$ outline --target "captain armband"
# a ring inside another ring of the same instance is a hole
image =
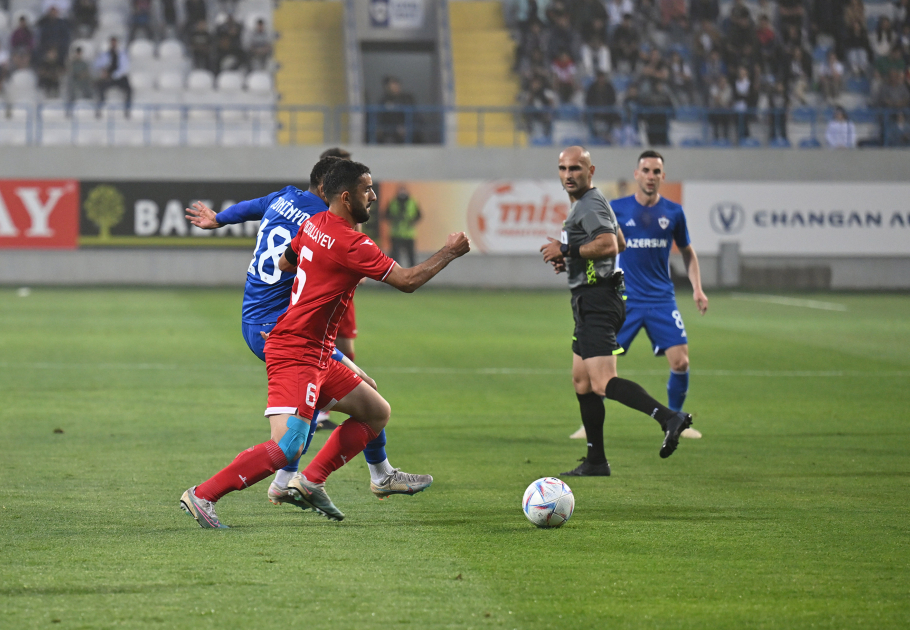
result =
[[[284,252],[284,256],[291,265],[296,266],[298,261],[298,255],[290,245]]]

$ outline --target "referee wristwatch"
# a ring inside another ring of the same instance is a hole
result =
[[[580,245],[575,245],[563,244],[560,246],[560,250],[563,256],[567,256],[573,258],[580,258]]]

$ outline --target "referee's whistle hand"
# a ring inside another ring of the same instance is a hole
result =
[[[563,255],[560,248],[562,243],[548,236],[548,241],[545,245],[541,246],[540,251],[543,255],[544,262],[551,263],[555,261],[563,261]]]

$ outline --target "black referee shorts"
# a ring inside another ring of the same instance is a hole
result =
[[[575,325],[572,348],[573,352],[585,359],[600,356],[609,356],[620,353],[621,349],[617,342],[617,334],[625,320],[625,304],[617,288],[606,286],[592,286],[590,287],[580,287],[572,291],[571,301]]]

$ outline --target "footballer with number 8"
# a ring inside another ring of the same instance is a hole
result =
[[[324,177],[323,191],[330,207],[303,224],[278,262],[281,271],[296,270],[288,308],[271,332],[265,346],[268,381],[268,400],[266,412],[271,428],[271,439],[241,452],[231,464],[205,482],[187,490],[181,498],[181,505],[203,528],[225,528],[215,513],[214,504],[227,493],[254,485],[301,456],[308,449],[318,408],[331,408],[352,416],[334,431],[306,469],[312,474],[294,476],[287,486],[297,500],[336,521],[345,517],[328,496],[324,486],[327,477],[362,451],[385,427],[392,413],[388,402],[349,368],[331,358],[340,321],[359,281],[364,277],[384,282],[404,292],[413,292],[471,248],[465,233],[450,234],[444,247],[421,264],[405,270],[384,254],[371,239],[353,228],[371,218],[369,207],[376,199],[369,168],[357,162],[341,161]]]
[[[541,249],[544,261],[552,264],[557,272],[567,271],[574,321],[572,377],[587,436],[587,455],[575,469],[561,474],[565,476],[609,476],[612,471],[604,453],[603,430],[605,416],[604,397],[649,415],[660,424],[665,436],[659,452],[661,458],[669,457],[677,449],[680,433],[692,423],[691,415],[673,411],[659,403],[638,384],[617,375],[616,356],[623,351],[616,338],[625,318],[623,273],[616,270],[616,255],[625,248],[622,231],[618,228],[615,215],[603,195],[591,183],[595,169],[588,151],[577,145],[560,152],[558,164],[560,179],[573,204],[563,227],[561,242],[551,238]]]

